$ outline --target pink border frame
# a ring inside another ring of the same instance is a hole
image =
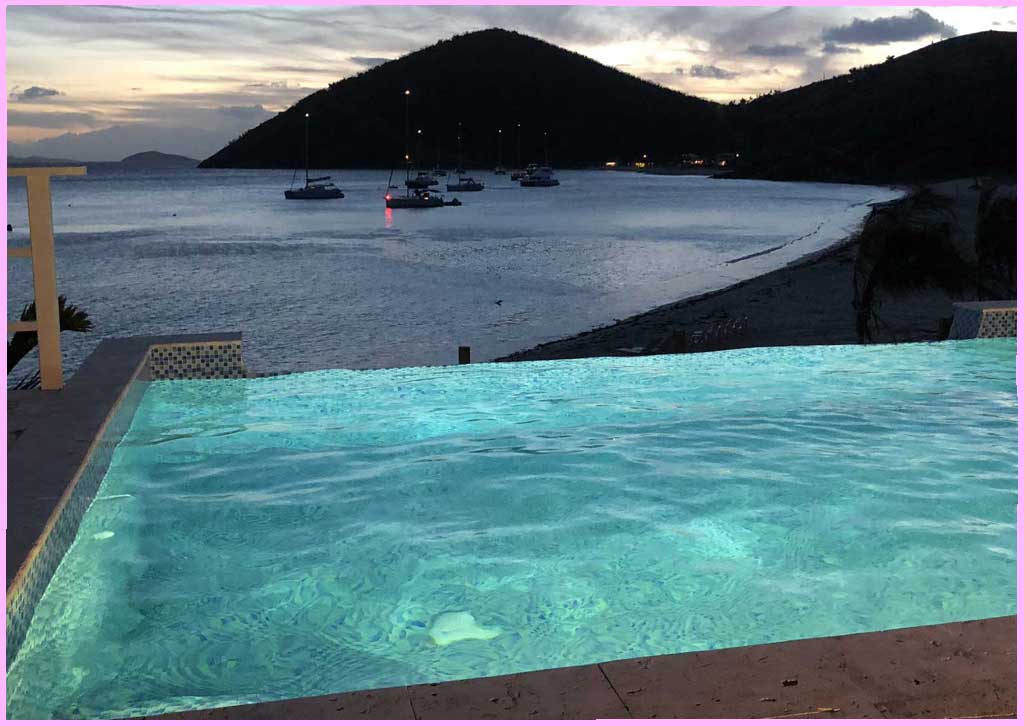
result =
[[[856,0],[852,2],[836,2],[825,0],[791,0],[787,2],[748,0],[719,0],[715,2],[674,2],[670,0],[652,0],[611,2],[607,0],[588,0],[584,2],[570,2],[555,0],[514,0],[510,1],[484,0],[469,2],[462,0],[370,0],[366,2],[355,2],[327,0],[224,0],[218,2],[207,2],[203,0],[136,0],[120,3],[109,0],[71,0],[64,2],[45,0],[30,2],[2,0],[4,13],[0,23],[0,42],[5,52],[5,62],[0,72],[4,93],[0,101],[5,117],[5,125],[0,135],[6,167],[7,152],[6,31],[6,8],[18,5],[86,5],[179,6],[207,5],[212,6],[290,6],[428,5],[439,6],[458,5],[481,6],[517,5],[526,6],[563,5],[618,6],[745,6],[918,7],[968,6],[991,7],[1001,3],[972,0],[943,0],[919,3],[879,0]],[[1024,48],[1019,33],[1024,7],[1017,5],[1018,36],[1017,45],[1017,183],[1019,187],[1022,155],[1021,147],[1022,75],[1021,52]],[[5,493],[0,508],[5,534],[2,550],[6,553],[7,507],[6,494],[6,444],[0,457],[4,466]],[[1019,281],[1023,267],[1019,254],[1024,233],[1024,223],[1018,215],[1017,226],[1017,273]],[[1017,365],[1016,376],[1018,399],[1022,380],[1020,338],[1018,330]],[[1017,553],[1021,550],[1022,539],[1020,509],[1018,505],[1017,526]],[[2,211],[3,223],[7,222],[7,186],[3,186]],[[938,719],[896,719],[900,723],[940,722]],[[1018,486],[1020,481],[1020,443],[1024,438],[1018,424]],[[1022,641],[1021,625],[1017,624],[1017,649],[1019,654]],[[744,719],[715,719],[714,723],[740,722]],[[7,413],[5,388],[2,419],[6,423]],[[1021,685],[1021,668],[1018,661],[1017,679],[1018,693]],[[1018,558],[1018,599],[1022,567]],[[6,300],[6,274],[0,288]],[[6,693],[6,670],[1,679]],[[384,723],[404,723],[398,721]]]

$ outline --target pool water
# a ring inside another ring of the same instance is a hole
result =
[[[609,660],[1007,615],[1015,612],[1017,425],[1012,338],[923,344],[752,349],[693,355],[360,371],[333,370],[262,379],[152,382],[71,548],[42,598],[22,649],[7,675],[10,717],[118,717],[386,686],[476,677]]]

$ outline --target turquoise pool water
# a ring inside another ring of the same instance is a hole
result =
[[[505,673],[615,659],[1005,615],[1015,613],[1016,402],[1013,339],[885,346],[757,349],[696,355],[369,371],[330,371],[242,381],[158,382],[151,384],[77,537],[40,604],[24,645],[8,673],[8,714],[17,717],[111,717]]]

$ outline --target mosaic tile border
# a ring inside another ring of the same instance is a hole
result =
[[[215,341],[154,343],[150,345],[109,414],[75,475],[49,517],[45,528],[8,589],[6,601],[6,667],[10,666],[23,642],[36,607],[53,575],[77,534],[78,528],[106,473],[116,447],[127,431],[151,379],[246,378],[246,370],[242,357],[241,339]]]
[[[982,338],[999,337],[1016,337],[1016,310],[986,310],[982,315],[976,337]]]
[[[90,506],[111,461],[114,449],[127,431],[147,385],[144,381],[133,380],[127,388],[74,480],[69,486],[51,517],[49,530],[45,532],[39,544],[8,593],[6,620],[6,664],[9,668],[22,643],[35,609],[50,580],[74,539],[86,510]]]
[[[151,347],[148,358],[148,375],[153,380],[176,379],[207,379],[246,378],[246,369],[242,356],[242,342],[238,340],[195,343],[167,344],[155,345]]]
[[[1001,302],[977,302],[975,303],[954,303],[954,314],[948,338],[952,340],[959,339],[1004,337],[1016,337],[1016,304]]]

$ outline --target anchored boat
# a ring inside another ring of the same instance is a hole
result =
[[[308,151],[309,131],[309,114],[305,113],[305,185],[299,189],[290,188],[284,192],[285,199],[333,199],[344,198],[344,193],[330,181],[331,177],[327,176],[313,178],[309,178],[309,155]]]
[[[449,182],[447,185],[447,191],[456,191],[471,192],[482,191],[484,188],[484,184],[476,181],[473,177],[467,176],[460,176],[457,183],[453,183]]]
[[[404,161],[406,168],[405,195],[393,195],[390,190],[396,188],[392,183],[393,168],[389,177],[385,198],[385,205],[387,209],[425,209],[446,206],[461,206],[461,202],[456,197],[446,202],[443,197],[432,193],[428,188],[438,184],[437,179],[426,171],[419,171],[414,179],[412,175],[413,161],[409,156],[408,101],[411,91],[407,89],[404,94],[406,99],[406,149],[404,157]]]
[[[425,171],[419,171],[415,178],[407,178],[405,182],[405,186],[410,189],[415,189],[422,190],[439,184],[438,179],[430,173]]]
[[[394,196],[389,193],[385,196],[386,208],[391,209],[422,209],[446,206],[442,197],[433,195],[427,190],[420,190],[413,192],[411,191],[404,196]]]
[[[525,169],[519,169],[512,172],[510,179],[514,181],[518,181],[529,176],[531,174],[537,169],[538,165],[532,163],[527,165]]]
[[[553,170],[549,167],[543,166],[537,168],[527,176],[519,180],[522,187],[548,187],[557,186],[561,183],[554,175]]]

